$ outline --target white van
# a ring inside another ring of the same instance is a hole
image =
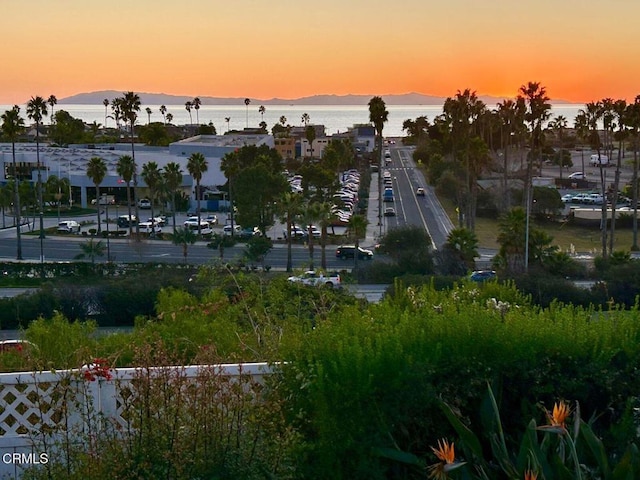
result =
[[[595,155],[591,155],[589,163],[592,166],[606,166],[610,163],[609,162],[608,156],[604,155],[602,155],[598,156],[596,153]]]

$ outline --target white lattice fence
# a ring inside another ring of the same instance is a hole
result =
[[[208,366],[177,366],[145,369],[129,368],[112,370],[110,380],[99,376],[90,381],[86,379],[83,371],[73,370],[46,372],[0,373],[0,478],[20,478],[21,468],[40,462],[48,452],[43,451],[42,442],[36,441],[44,436],[67,435],[71,432],[82,430],[90,415],[126,426],[128,410],[135,401],[136,383],[144,378],[160,381],[168,375],[196,384],[205,371],[223,378],[228,386],[241,377],[250,379],[249,385],[256,382],[262,385],[264,376],[271,373],[271,367],[264,363],[249,363]]]

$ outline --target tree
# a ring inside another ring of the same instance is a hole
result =
[[[286,271],[291,272],[293,268],[292,261],[292,226],[294,223],[301,210],[302,204],[302,197],[300,194],[289,191],[282,195],[278,202],[278,210],[280,214],[281,221],[285,224],[286,231],[287,253],[287,260]]]
[[[45,201],[51,201],[55,200],[57,208],[58,214],[58,222],[60,222],[60,214],[61,200],[63,196],[62,191],[68,191],[70,185],[68,178],[60,178],[55,175],[49,175],[45,183],[45,196],[44,194]]]
[[[638,192],[638,153],[640,146],[640,95],[635,98],[634,102],[627,105],[626,119],[626,123],[630,128],[633,141],[633,163],[632,186],[632,199],[633,211],[632,224],[633,236],[631,250],[636,251],[640,249],[638,245],[638,227],[637,214]]]
[[[317,218],[319,222],[321,230],[320,244],[321,248],[321,268],[326,270],[327,266],[326,257],[327,229],[336,218],[333,203],[325,201],[318,204]]]
[[[230,124],[231,117],[225,117],[225,121],[227,124],[227,132],[229,132]]]
[[[432,244],[432,240],[428,233],[422,227],[415,225],[409,225],[390,229],[380,240],[379,251],[388,255],[398,266],[403,273],[416,274],[424,275],[433,272],[433,260],[431,250]]]
[[[160,106],[159,109],[160,112],[163,117],[164,122],[165,126],[167,122],[166,112],[167,114],[167,109],[165,105],[164,104]]]
[[[107,172],[107,166],[103,159],[99,157],[93,157],[88,161],[86,175],[91,179],[96,188],[96,200],[98,224],[97,229],[99,234],[101,231],[101,223],[100,192],[99,186],[103,181]]]
[[[94,265],[96,257],[101,257],[105,255],[106,249],[105,244],[101,241],[96,241],[92,238],[87,241],[80,244],[81,253],[73,257],[76,259],[80,259],[89,258]]]
[[[185,265],[187,263],[188,247],[196,242],[198,236],[191,229],[184,227],[179,227],[175,229],[172,237],[172,241],[174,245],[182,246],[182,250]]]
[[[309,145],[309,148],[310,154],[309,156],[312,160],[313,156],[313,141],[315,140],[316,136],[315,128],[311,125],[307,125],[305,129],[305,137]]]
[[[48,105],[51,107],[51,121],[55,120],[54,119],[54,114],[53,116],[54,111],[54,107],[57,103],[57,97],[53,94],[49,96],[47,100]]]
[[[518,132],[522,130],[524,119],[525,105],[523,97],[514,101],[507,99],[497,105],[497,113],[500,124],[500,132],[503,157],[503,165],[502,188],[503,193],[502,210],[507,212],[510,208],[511,204],[509,186],[509,174],[510,170],[509,157],[511,145]]]
[[[618,156],[616,166],[612,196],[611,212],[611,219],[610,226],[611,230],[609,238],[609,251],[614,252],[615,227],[616,223],[616,208],[619,191],[620,177],[620,172],[622,164],[623,147],[623,143],[627,136],[626,122],[627,120],[627,105],[625,100],[616,100],[611,107],[615,118],[612,128],[617,125],[618,130],[615,132],[614,137],[618,142]],[[609,157],[611,162],[612,157]]]
[[[266,109],[262,104],[258,109],[259,114],[260,112],[261,118],[262,123],[264,123],[264,115],[266,111]],[[265,124],[266,126],[266,123]]]
[[[388,113],[384,100],[378,96],[373,96],[368,103],[369,109],[369,117],[370,121],[374,126],[376,134],[378,161],[379,170],[382,171],[382,150],[383,138],[382,134],[384,125],[388,120]],[[378,223],[381,233],[382,229],[382,176],[380,174],[378,184],[378,194],[379,198],[378,213]]]
[[[305,127],[305,129],[308,125],[310,121],[310,117],[308,113],[304,112],[301,117],[301,121]]]
[[[300,214],[300,218],[303,226],[307,229],[307,240],[309,256],[309,269],[314,270],[314,259],[313,257],[314,249],[313,224],[320,218],[320,207],[318,202],[307,202],[304,206]]]
[[[176,226],[176,194],[182,183],[183,173],[180,166],[177,162],[168,162],[163,169],[163,175],[166,187],[169,193],[171,199],[171,203],[173,222],[173,229],[175,232]]]
[[[150,107],[146,107],[145,110],[148,116],[148,126],[151,123],[150,118],[152,113],[152,109]]]
[[[173,114],[169,113],[167,113],[166,116],[166,122],[170,125],[173,119]]]
[[[260,262],[264,270],[264,259],[273,246],[273,242],[270,238],[263,236],[254,236],[247,241],[244,254],[250,262]]]
[[[108,117],[107,110],[110,103],[108,98],[107,100],[106,98],[104,99],[103,100],[103,104],[105,108],[105,123],[104,121],[105,128],[106,130],[107,124],[107,119]]]
[[[118,102],[124,119],[129,122],[130,130],[131,149],[132,153],[131,156],[133,164],[133,189],[134,197],[133,199],[136,219],[139,219],[138,200],[138,186],[137,167],[135,159],[134,125],[137,119],[137,115],[141,108],[139,96],[133,92],[130,91],[125,93]],[[139,238],[139,228],[136,222],[136,237]]]
[[[200,224],[201,220],[201,208],[200,206],[202,194],[200,188],[200,184],[203,175],[208,169],[208,163],[203,154],[197,152],[190,155],[187,165],[187,170],[196,182],[196,197],[197,205],[198,227],[198,235],[201,235],[201,228]]]
[[[192,108],[192,103],[191,101],[187,101],[186,103],[185,101],[185,109],[188,111],[190,119],[190,125],[194,124],[193,123],[192,120],[192,116],[191,112]]]
[[[359,241],[361,237],[365,236],[368,222],[365,216],[359,214],[355,214],[350,217],[347,227],[348,235],[354,239],[356,250],[354,256],[354,269],[357,269],[359,253]]]
[[[201,105],[201,101],[199,97],[195,97],[192,102],[192,105],[194,109],[196,112],[197,121],[197,125],[200,125],[199,118],[199,110]]]
[[[248,98],[245,98],[244,101],[244,103],[246,107],[246,128],[248,128],[248,107],[251,102],[252,101]]]
[[[457,228],[450,231],[444,246],[451,251],[456,253],[459,258],[464,264],[467,270],[475,270],[475,258],[479,256],[478,251],[478,239],[474,232],[465,228]]]
[[[156,198],[162,182],[162,175],[157,163],[153,161],[150,161],[143,165],[141,175],[149,190],[149,194],[151,206],[152,237],[155,233],[155,223],[154,206]]]
[[[564,159],[564,132],[568,126],[568,122],[566,118],[562,115],[557,115],[554,119],[549,122],[548,126],[555,134],[558,140],[560,151],[559,174],[560,180],[562,180],[562,175]]]
[[[118,160],[116,167],[116,171],[118,174],[126,184],[128,214],[130,219],[132,214],[131,209],[131,196],[130,185],[136,169],[137,168],[131,156],[127,155],[123,155]],[[129,224],[129,235],[132,235],[132,226],[130,221]]]
[[[85,135],[85,124],[81,119],[72,117],[66,110],[58,110],[54,116],[55,118],[53,123],[49,128],[49,137],[57,146],[66,146],[70,144],[83,142],[82,141]]]
[[[0,117],[2,120],[2,134],[11,141],[12,147],[12,173],[14,189],[14,214],[16,221],[17,252],[16,257],[17,260],[22,260],[21,226],[21,212],[19,190],[19,180],[17,172],[17,168],[15,146],[16,141],[19,135],[24,129],[24,121],[20,115],[20,109],[16,104],[12,109],[7,111]]]
[[[37,169],[37,205],[39,213],[39,232],[41,256],[41,261],[44,261],[43,245],[42,241],[45,235],[44,230],[44,206],[42,196],[42,167],[40,162],[39,147],[39,130],[44,116],[48,115],[47,104],[46,102],[41,96],[32,97],[27,104],[26,112],[28,117],[36,123],[36,147]]]

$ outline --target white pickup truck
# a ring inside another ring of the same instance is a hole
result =
[[[341,279],[339,273],[324,273],[311,270],[303,273],[302,275],[289,277],[287,281],[294,283],[299,283],[310,286],[326,286],[331,288],[336,287],[340,287],[341,283]]]

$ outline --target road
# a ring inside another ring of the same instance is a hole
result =
[[[396,211],[396,217],[385,217],[385,229],[406,225],[416,225],[425,229],[431,236],[433,247],[437,248],[444,244],[449,233],[454,227],[435,194],[432,187],[428,185],[422,173],[415,164],[412,158],[413,148],[409,147],[391,147],[392,163],[385,168],[391,173],[393,181],[394,203],[386,202],[384,207],[393,206]],[[420,187],[425,190],[425,196],[421,197],[415,195],[416,189]]]

